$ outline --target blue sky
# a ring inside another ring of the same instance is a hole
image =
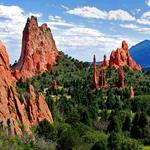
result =
[[[71,56],[80,60],[87,61],[92,61],[93,54],[96,54],[98,61],[102,60],[104,53],[108,56],[110,55],[110,52],[120,46],[122,40],[126,40],[129,44],[131,46],[137,43],[146,39],[150,39],[150,0],[31,0],[22,1],[18,0],[0,0],[0,38],[5,44],[7,48],[10,58],[11,64],[20,57],[22,33],[27,17],[33,15],[37,16],[39,21],[39,25],[46,22],[51,29],[58,48],[60,50]]]

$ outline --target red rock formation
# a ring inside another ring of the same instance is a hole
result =
[[[27,108],[26,110],[27,105],[26,105],[24,97],[23,96],[21,100],[18,99],[17,94],[15,89],[15,85],[13,81],[13,77],[12,77],[9,65],[9,59],[5,48],[1,41],[0,44],[0,124],[3,128],[4,127],[8,128],[11,134],[15,134],[19,135],[23,133],[22,132],[20,126],[21,125],[23,125],[26,132],[31,133],[30,128],[33,123],[34,122],[30,122],[30,121],[27,114]],[[48,107],[42,94],[39,94],[39,97],[36,103],[35,101],[35,104],[33,100],[34,106],[33,104],[33,109],[30,109],[29,115],[35,118],[34,123],[35,124],[36,124],[44,119],[47,119],[50,123],[54,122],[52,121],[52,117]],[[34,93],[31,97],[33,99],[36,97]],[[34,107],[35,109],[36,107],[36,113],[35,111]],[[33,113],[34,111],[35,113],[35,114]]]
[[[102,62],[100,66],[100,67],[105,69],[106,68],[110,65],[109,64],[106,58],[106,56],[105,54]]]
[[[124,81],[124,73],[122,67],[119,67],[118,70],[118,87],[120,88],[124,88],[124,84],[125,86]]]
[[[99,87],[101,88],[105,86],[105,75],[104,70],[100,70],[99,75]]]
[[[134,98],[134,90],[132,86],[130,88],[130,98]]]
[[[28,18],[26,25],[23,32],[22,45],[22,50],[20,58],[17,64],[12,67],[12,73],[17,80],[18,80],[21,76],[22,80],[26,80],[28,78],[38,75],[43,72],[49,70],[56,62],[56,58],[59,54],[54,41],[50,28],[47,27],[47,24],[44,24],[39,27],[37,22],[37,18],[33,16],[30,18]],[[20,71],[20,75],[19,73]]]
[[[128,45],[125,40],[124,42],[123,40],[122,44],[122,48],[117,48],[117,50],[116,51],[112,51],[111,56],[110,54],[110,58],[109,65],[113,67],[117,68],[121,66],[127,66],[129,69],[141,71],[142,70],[140,65],[136,64],[136,63],[131,57],[129,53],[128,46]]]
[[[0,44],[0,113],[0,124],[4,127],[9,127],[11,133],[14,134],[21,134],[21,131],[18,123],[20,119],[23,122],[27,122],[26,117],[24,114],[23,106],[18,99],[16,95],[16,94],[12,80],[12,78],[9,66],[9,58],[5,48],[1,41]],[[28,130],[28,121],[27,123],[26,130]]]
[[[51,124],[53,121],[52,116],[47,104],[45,101],[45,98],[42,93],[39,93],[38,98],[36,95],[34,89],[32,85],[30,85],[29,90],[30,97],[29,101],[27,105],[28,105],[27,108],[28,106],[27,110],[28,109],[29,118],[31,125],[36,125],[41,121],[46,120],[50,122]]]
[[[101,88],[105,86],[105,78],[104,69],[97,70],[96,65],[96,59],[94,54],[93,61],[93,80],[92,87],[95,89]]]
[[[94,88],[98,88],[97,74],[96,63],[96,58],[94,54],[93,59],[93,78],[92,87]]]

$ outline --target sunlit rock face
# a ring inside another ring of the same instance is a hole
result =
[[[33,16],[30,18],[28,18],[28,19],[23,32],[22,45],[22,49],[20,58],[17,64],[12,67],[12,73],[17,80],[21,78],[22,80],[26,80],[26,79],[40,74],[50,69],[55,63],[56,65],[56,59],[59,54],[59,53],[56,47],[55,42],[52,35],[50,28],[48,28],[47,24],[44,24],[40,26],[38,26],[37,18]]]
[[[118,88],[124,88],[125,85],[124,80],[124,73],[122,67],[119,67],[117,71],[118,73],[118,86],[117,84]]]
[[[111,56],[110,54],[109,66],[111,66],[117,68],[122,67],[120,66],[125,66],[132,70],[134,70],[141,71],[142,69],[140,65],[138,64],[136,64],[136,63],[132,58],[129,53],[128,47],[128,43],[127,45],[126,41],[122,41],[122,46],[121,48],[117,48],[117,50],[116,51],[112,51]]]
[[[0,42],[0,126],[7,129],[7,131],[11,134],[21,135],[22,133],[21,126],[23,126],[25,131],[30,134],[31,134],[31,130],[30,129],[32,125],[38,125],[39,122],[43,120],[48,120],[51,124],[53,121],[52,116],[44,97],[42,93],[38,93],[38,97],[36,100],[36,95],[32,86],[30,86],[29,95],[30,93],[30,99],[27,105],[24,97],[18,98],[18,94],[16,92],[14,78],[11,73],[10,67],[9,64],[9,58],[5,47],[1,41]]]

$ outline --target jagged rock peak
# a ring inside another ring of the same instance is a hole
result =
[[[26,79],[31,77],[36,76],[52,68],[53,65],[56,64],[56,59],[59,54],[59,53],[56,47],[55,42],[52,35],[51,31],[45,23],[39,27],[38,24],[37,18],[33,16],[30,17],[32,18],[28,18],[23,32],[22,45],[22,49],[20,58],[17,64],[12,67],[12,73],[17,80],[20,78],[23,80],[27,80]]]
[[[126,41],[124,41],[126,40],[122,41],[122,49],[123,49],[127,51],[128,51],[128,45]]]
[[[100,66],[102,68],[107,68],[109,65],[107,60],[106,55],[104,55],[103,60]]]
[[[117,68],[125,66],[132,70],[134,70],[141,71],[142,69],[140,65],[136,64],[136,63],[132,58],[129,53],[128,46],[127,42],[126,41],[122,41],[122,46],[121,48],[117,48],[116,51],[112,51],[111,56],[110,54],[109,66]]]

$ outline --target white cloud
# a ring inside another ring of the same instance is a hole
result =
[[[142,18],[141,19],[137,19],[137,23],[145,25],[150,25],[150,20]]]
[[[150,11],[146,12],[140,17],[142,18],[137,19],[137,23],[146,25],[150,25]]]
[[[60,6],[66,10],[70,10],[69,9],[67,6],[63,5]]]
[[[146,12],[142,15],[142,18],[145,18],[150,19],[150,11]]]
[[[143,27],[133,24],[121,24],[120,26],[124,28],[130,29],[136,31],[137,31],[144,34],[150,34],[150,28],[148,27]]]
[[[141,12],[141,10],[142,9],[138,8],[135,10],[137,13]]]
[[[146,0],[145,3],[148,4],[146,5],[150,7],[150,0]]]
[[[26,22],[27,18],[28,17],[32,15],[37,15],[35,16],[40,17],[43,15],[40,13],[25,13],[23,9],[18,6],[10,6],[2,5],[1,3],[0,8],[0,40],[2,40],[5,44],[6,45],[10,58],[12,64],[20,55],[21,48],[21,44],[22,32]]]
[[[136,19],[132,16],[126,11],[120,9],[118,10],[112,10],[108,12],[108,19],[111,20],[115,20],[128,21],[133,21]]]
[[[71,10],[69,10],[65,11],[69,14],[75,15],[87,18],[103,19],[115,20],[128,21],[133,21],[136,19],[133,16],[126,11],[122,10],[121,9],[108,11],[109,12],[101,10],[95,7],[84,6],[86,7],[81,7],[75,8]]]
[[[72,23],[69,23],[64,20],[59,16],[54,16],[50,15],[49,17],[49,21],[47,23],[51,28],[55,30],[59,28],[56,27],[60,26],[67,27],[72,27],[76,26]]]
[[[104,19],[107,17],[107,12],[100,10],[95,7],[94,7],[84,6],[86,7],[82,7],[71,9],[73,10],[68,10],[67,13],[80,16],[88,18]]]

